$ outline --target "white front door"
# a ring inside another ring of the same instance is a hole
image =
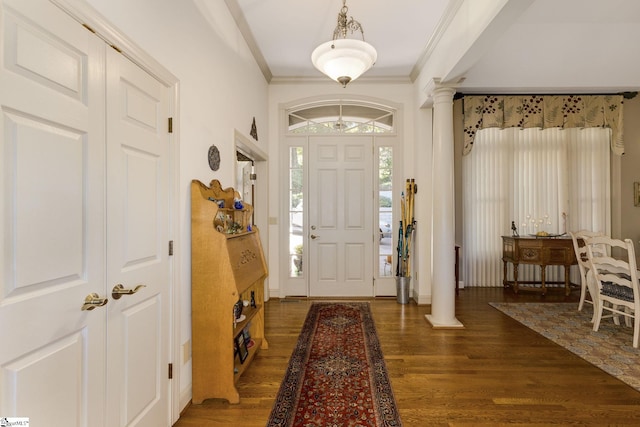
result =
[[[5,0],[0,3],[0,45],[2,49],[0,74],[0,305],[0,417],[29,417],[31,426],[104,426],[106,305],[89,310],[81,310],[86,296],[95,293],[100,299],[105,297],[104,187],[105,183],[104,80],[103,63],[106,44],[48,1]]]
[[[309,271],[310,277],[309,296],[358,296],[369,297],[373,296],[373,201],[372,172],[373,140],[372,136],[326,136],[309,138],[309,194],[314,196],[309,198],[309,225],[306,229],[309,235]]]
[[[107,292],[111,300],[108,306],[107,375],[107,426],[164,426],[170,424],[168,364],[169,360],[169,283],[170,272],[169,249],[169,136],[167,128],[169,113],[168,90],[159,82],[113,49],[107,49],[107,224]],[[118,298],[112,295],[112,289],[118,285],[127,290],[138,289],[136,293]]]

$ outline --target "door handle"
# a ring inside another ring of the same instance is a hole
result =
[[[141,289],[147,285],[141,284],[136,286],[135,288],[131,289],[127,289],[121,284],[116,284],[112,290],[112,298],[116,300],[120,299],[123,295],[131,295],[136,293]]]
[[[317,236],[313,234],[312,235],[311,233],[310,238],[314,240],[318,238],[320,236]]]
[[[108,299],[100,297],[98,293],[92,293],[87,295],[85,299],[84,303],[81,308],[82,311],[89,311],[94,309],[97,307],[102,307],[108,303]]]

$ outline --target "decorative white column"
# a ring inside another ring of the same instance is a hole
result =
[[[433,208],[432,221],[432,265],[433,273],[431,314],[425,316],[434,328],[463,328],[462,323],[455,318],[455,215],[454,182],[454,147],[453,124],[453,97],[455,93],[454,88],[436,85],[432,95],[433,103],[433,144],[432,167]]]

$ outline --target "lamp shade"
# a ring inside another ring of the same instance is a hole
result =
[[[320,45],[312,52],[311,59],[314,66],[320,71],[344,86],[357,78],[373,66],[377,58],[377,53],[374,47],[363,41],[355,39],[345,39],[332,40]]]

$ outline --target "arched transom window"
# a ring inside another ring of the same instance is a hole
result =
[[[377,106],[359,104],[337,103],[299,107],[288,111],[288,133],[303,134],[317,134],[336,133],[357,134],[390,133],[394,132],[394,111]]]

